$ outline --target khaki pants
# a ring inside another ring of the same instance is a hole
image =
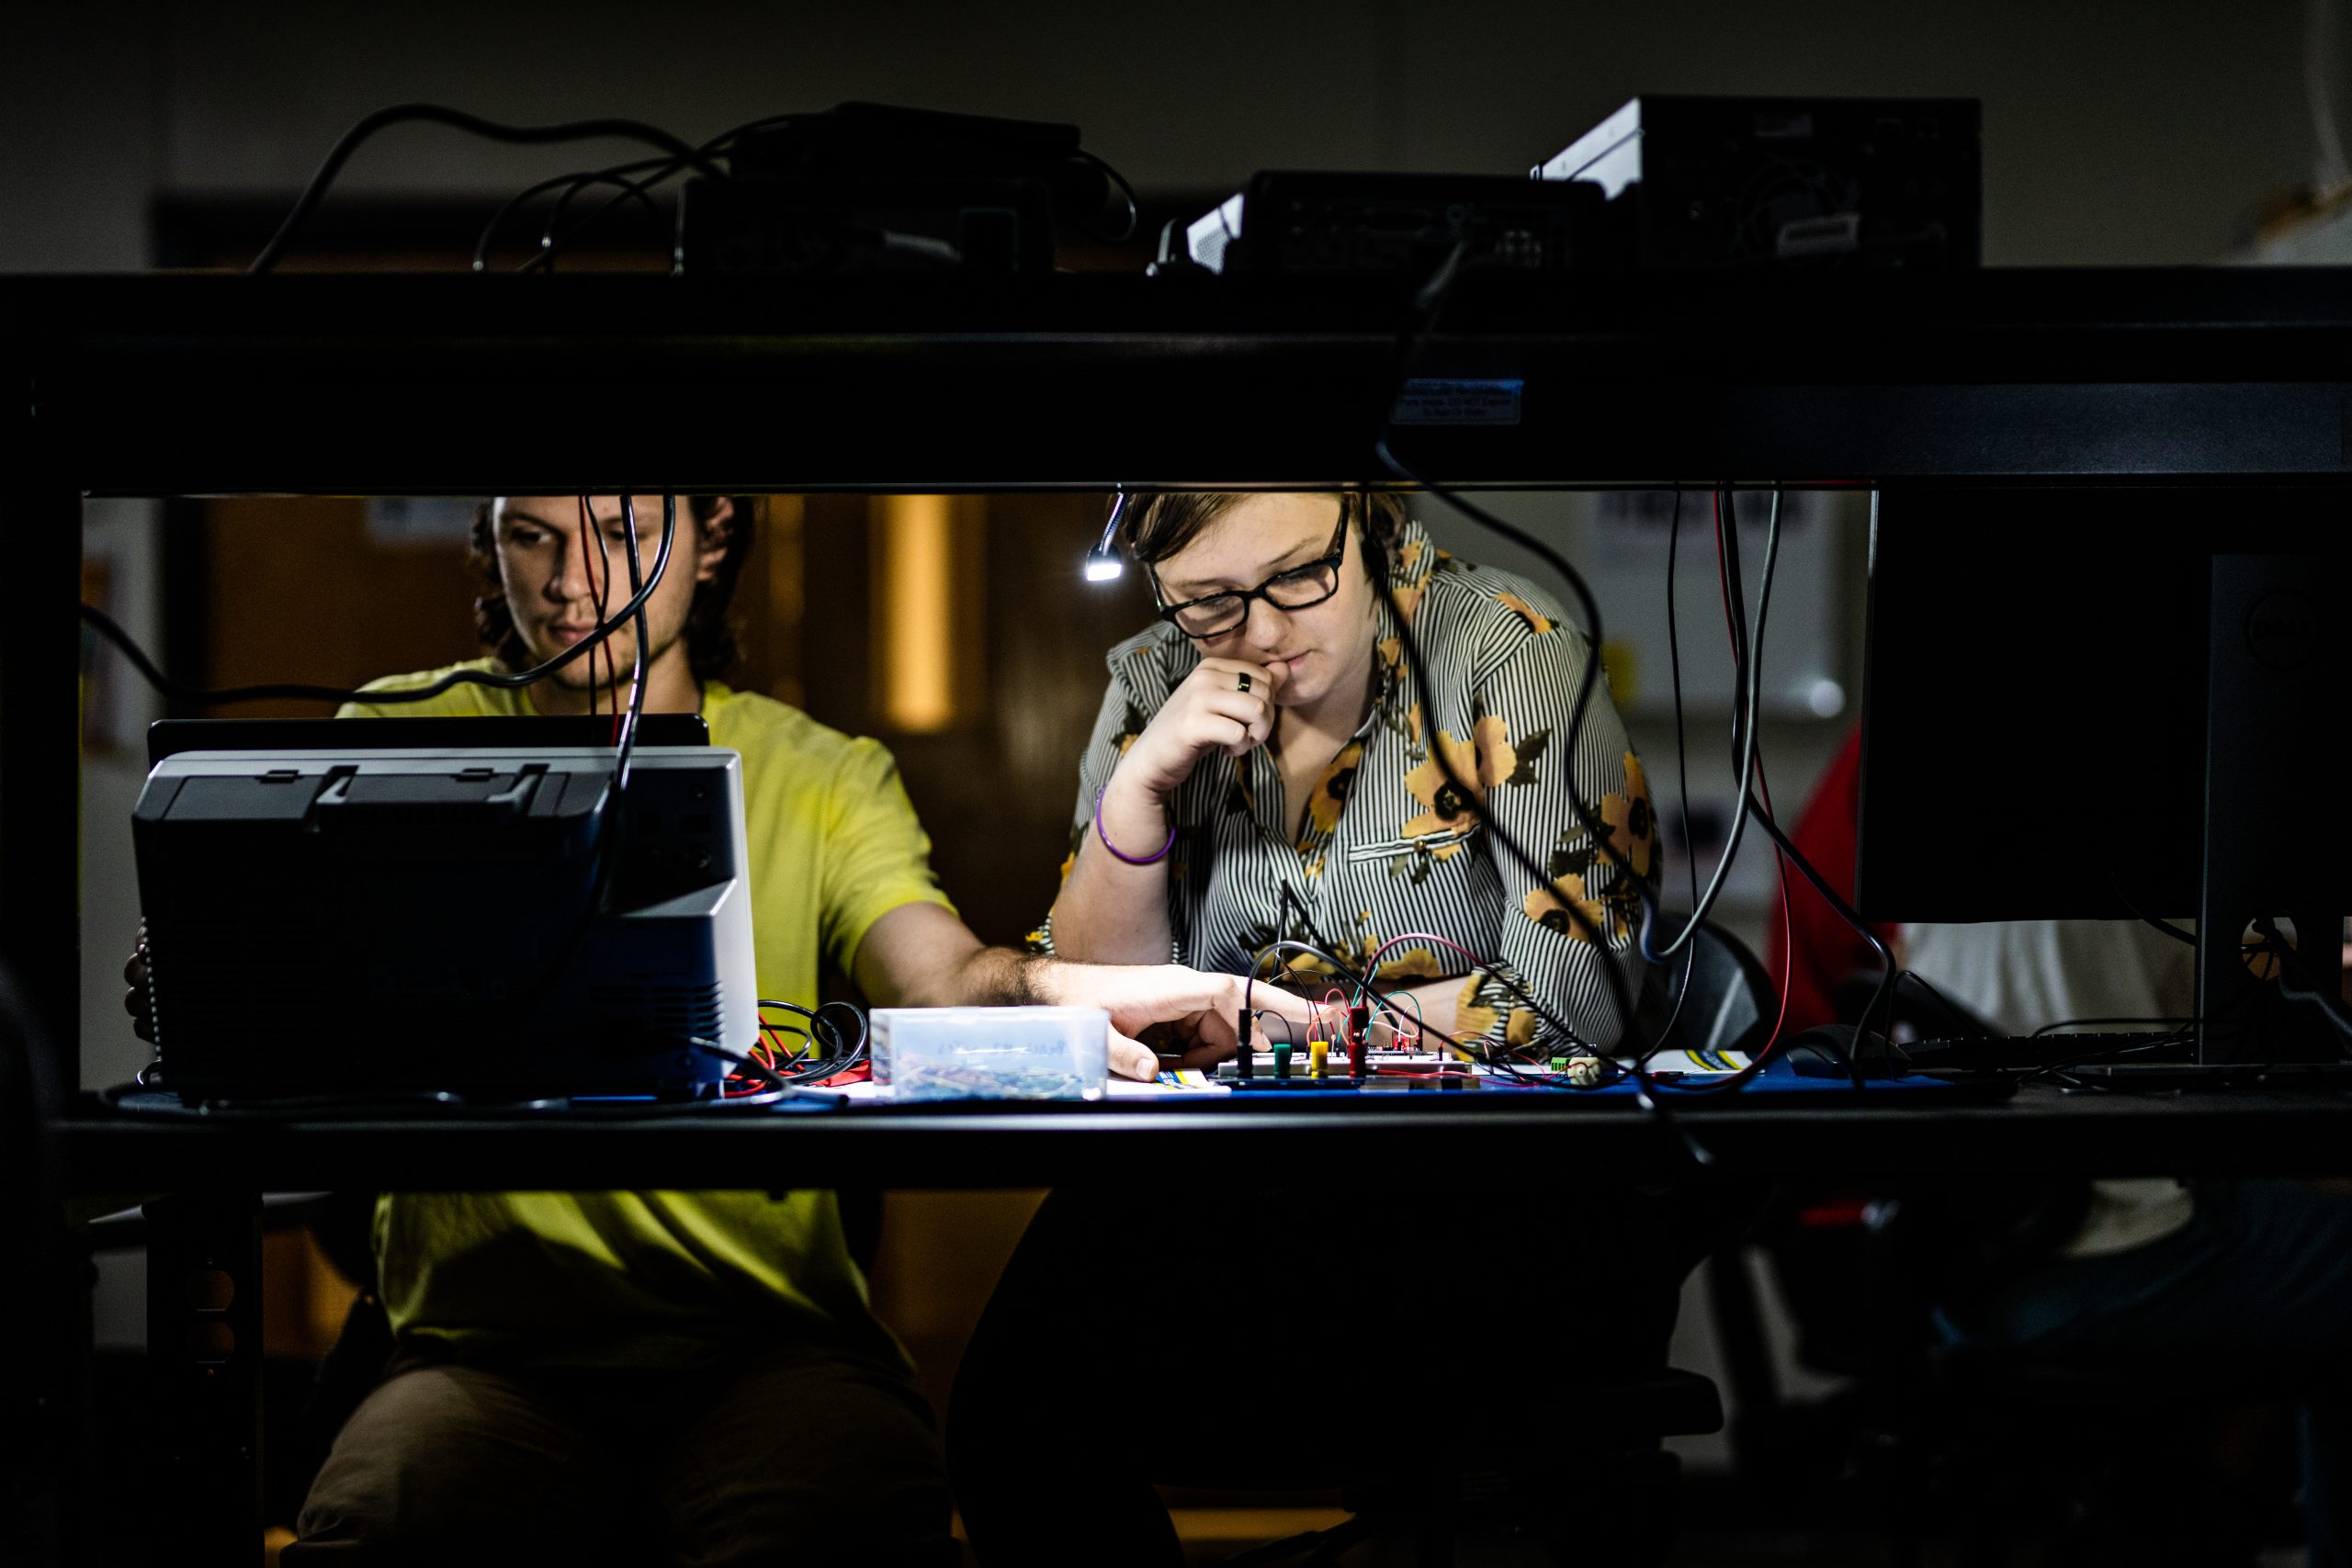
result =
[[[929,1408],[897,1368],[821,1347],[796,1346],[743,1352],[695,1371],[587,1369],[489,1369],[438,1361],[398,1360],[344,1427],[309,1495],[285,1563],[435,1562],[956,1564],[943,1461]]]

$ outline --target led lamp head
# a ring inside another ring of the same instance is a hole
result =
[[[1102,582],[1115,580],[1123,574],[1124,563],[1114,546],[1116,531],[1128,498],[1123,489],[1116,493],[1114,504],[1097,546],[1089,552],[1084,560],[1084,576],[1088,581]]]

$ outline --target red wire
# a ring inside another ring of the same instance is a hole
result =
[[[1319,1030],[1323,1025],[1323,1009],[1332,1008],[1334,1016],[1332,1028],[1319,1036],[1329,1042],[1336,1042],[1343,1045],[1350,1044],[1348,1003],[1345,987],[1335,985],[1328,988],[1325,996],[1316,1008],[1315,1023]]]
[[[1363,973],[1367,981],[1374,979],[1376,965],[1380,956],[1390,949],[1408,942],[1433,942],[1455,952],[1481,968],[1490,967],[1490,962],[1464,945],[1433,933],[1420,932],[1408,932],[1388,940],[1378,946],[1365,964]]]
[[[1462,944],[1433,933],[1424,932],[1408,932],[1388,940],[1374,949],[1361,971],[1368,986],[1374,979],[1379,957],[1391,948],[1408,942],[1432,942],[1459,953],[1482,972],[1493,973],[1494,964]],[[1416,1016],[1416,1044],[1427,1035],[1433,1033],[1441,1040],[1457,1049],[1468,1049],[1456,1039],[1443,1032],[1429,1030],[1426,1021]]]

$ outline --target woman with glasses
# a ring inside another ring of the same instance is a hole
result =
[[[1537,1061],[1613,1044],[1622,1031],[1604,964],[1615,963],[1629,998],[1642,983],[1632,943],[1641,880],[1657,876],[1656,829],[1643,773],[1603,682],[1596,686],[1569,750],[1572,705],[1590,649],[1537,589],[1439,552],[1393,495],[1177,491],[1145,498],[1123,523],[1123,544],[1144,567],[1160,612],[1158,625],[1111,650],[1111,685],[1083,764],[1071,863],[1040,943],[1069,958],[1120,963],[1178,961],[1240,974],[1274,941],[1306,942],[1412,993],[1428,1031]],[[1485,826],[1487,818],[1553,874],[1539,880]],[[1333,977],[1319,959],[1294,953],[1285,959],[1297,981]],[[1432,713],[1404,657],[1408,628],[1423,658]],[[1505,977],[1473,970],[1464,953],[1493,961]],[[1596,844],[1569,791],[1607,834]],[[1459,945],[1422,941],[1384,945],[1413,932]]]
[[[1110,652],[1111,683],[1082,767],[1072,855],[1040,945],[1083,961],[1183,963],[1241,974],[1275,941],[1305,942],[1413,997],[1430,1034],[1532,1064],[1614,1046],[1623,1032],[1605,964],[1636,995],[1637,880],[1656,877],[1657,836],[1641,769],[1603,683],[1571,736],[1572,707],[1591,649],[1532,585],[1448,557],[1385,494],[1178,492],[1145,498],[1121,520],[1121,543],[1146,570],[1160,620]],[[1476,1437],[1483,1454],[1553,1440],[1574,1387],[1661,1367],[1679,1281],[1704,1246],[1661,1200],[1588,1179],[1500,1186],[1474,1168],[1418,1162],[1406,1137],[1380,1163],[1160,1173],[1050,1194],[1012,1259],[963,1361],[949,1425],[951,1464],[968,1535],[983,1564],[1184,1561],[1153,1483],[1319,1488]],[[1315,955],[1286,953],[1283,979],[1320,994],[1335,976]],[[1527,1334],[1593,1350],[1523,1359],[1476,1353],[1525,1346]],[[1496,841],[1497,824],[1552,874],[1539,880]],[[1408,630],[1427,674],[1425,687],[1406,660]]]

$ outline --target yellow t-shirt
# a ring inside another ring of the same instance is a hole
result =
[[[579,1365],[681,1366],[705,1359],[748,1335],[799,1334],[897,1358],[898,1345],[869,1311],[864,1278],[848,1253],[833,1193],[800,1192],[386,1193],[377,1204],[374,1232],[383,1300],[401,1339],[462,1356]],[[759,995],[814,1005],[821,953],[846,974],[870,926],[888,910],[916,901],[949,906],[929,869],[929,845],[885,748],[843,735],[775,700],[707,682],[701,705],[714,744],[741,752]],[[465,683],[422,704],[346,705],[342,716],[526,716],[534,712],[525,693]],[[378,681],[370,689],[414,688],[446,671]]]

